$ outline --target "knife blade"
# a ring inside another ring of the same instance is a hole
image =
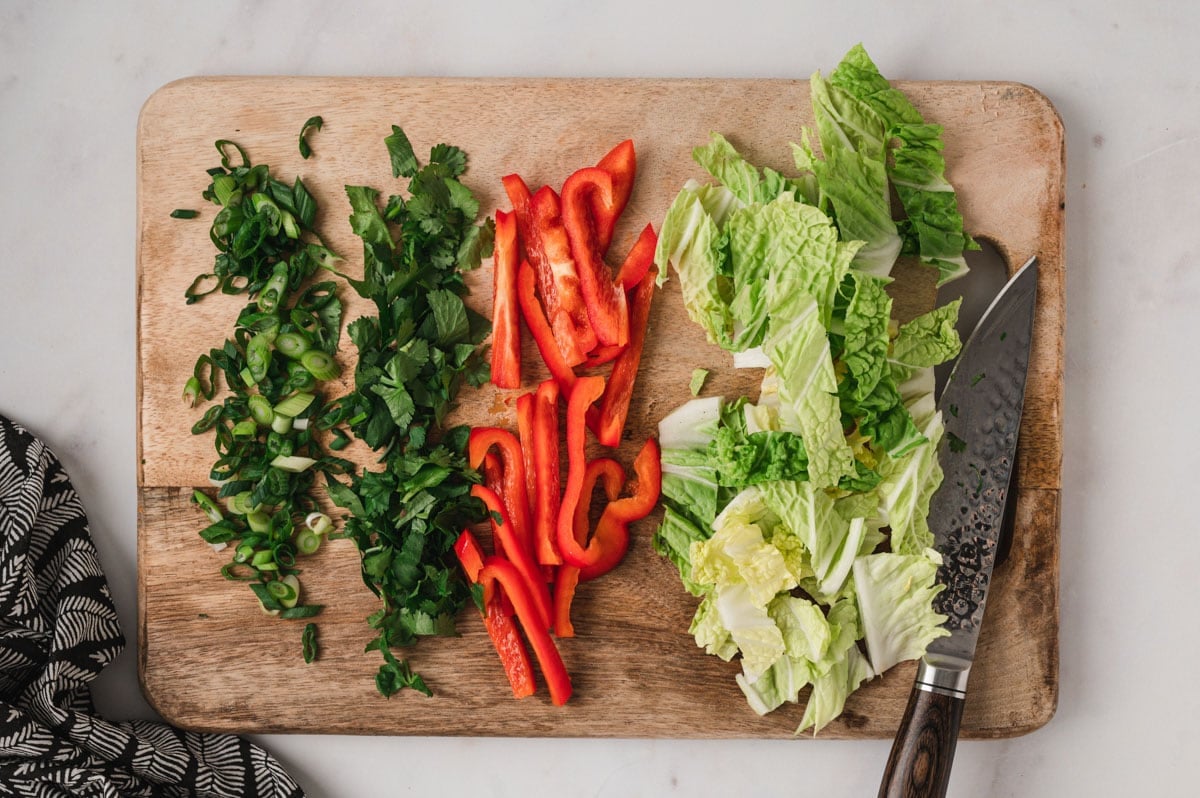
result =
[[[884,773],[879,796],[945,796],[970,672],[983,618],[1011,481],[1023,408],[1037,292],[1037,261],[1034,257],[1016,272],[986,311],[962,351],[939,400],[945,431],[937,455],[945,478],[930,503],[929,523],[943,561],[937,579],[945,587],[934,600],[934,609],[948,618],[943,625],[950,635],[933,640],[919,664],[916,680]]]

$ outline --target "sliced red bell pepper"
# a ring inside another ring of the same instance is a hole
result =
[[[595,346],[597,337],[590,324],[588,311],[564,221],[560,198],[550,187],[544,186],[533,195],[530,203],[531,239],[528,245],[528,257],[537,277],[537,285],[553,335],[567,363],[572,366],[584,362],[587,353]]]
[[[609,572],[622,560],[628,548],[629,540],[628,524],[647,516],[652,512],[660,497],[662,477],[659,446],[652,437],[646,442],[634,461],[634,469],[637,476],[637,483],[633,495],[612,501],[606,506],[593,537],[593,542],[599,547],[599,555],[594,562],[581,568],[580,581],[588,581]]]
[[[593,198],[592,210],[596,223],[598,244],[602,253],[606,253],[611,242],[616,224],[630,197],[636,172],[636,157],[633,140],[625,140],[612,149],[597,165],[611,176],[613,188],[611,207]]]
[[[502,496],[503,490],[503,468],[502,463],[498,456],[489,451],[485,456],[480,470],[484,478],[484,485]],[[496,555],[504,556],[503,545],[499,539],[495,539],[492,544]]]
[[[519,175],[515,174],[505,175],[501,180],[512,207],[512,212],[515,217],[517,226],[519,260],[527,258],[532,232],[530,214],[531,193],[527,185]]]
[[[519,699],[532,695],[537,688],[528,654],[514,620],[512,610],[505,611],[504,606],[511,603],[503,592],[492,598],[487,604],[484,619],[485,626],[503,665],[515,698]]]
[[[644,275],[633,294],[630,322],[631,334],[629,344],[625,350],[615,361],[598,411],[590,416],[590,425],[598,440],[605,446],[615,447],[620,444],[646,337],[649,317],[655,288],[655,273],[651,271]]]
[[[537,688],[527,651],[512,617],[511,609],[506,612],[503,608],[508,601],[502,600],[503,592],[498,589],[484,607],[484,625],[500,658],[515,698],[522,698],[533,694]],[[454,547],[466,575],[472,583],[478,582],[483,566],[484,554],[478,542],[469,530],[463,530]]]
[[[657,236],[650,223],[643,230],[618,271],[616,281],[627,292],[633,291],[653,264],[657,246]]]
[[[541,623],[539,612],[532,594],[512,562],[497,557],[487,557],[479,574],[479,582],[484,587],[485,605],[499,586],[511,599],[526,635],[533,649],[548,687],[552,701],[557,707],[565,704],[572,692],[571,682],[558,650],[548,632],[549,626]]]
[[[530,513],[530,522],[535,534],[537,526],[536,519],[537,490],[534,451],[535,442],[534,429],[535,395],[533,390],[521,394],[516,403],[518,436],[522,451]]]
[[[582,500],[582,491],[587,468],[586,451],[586,414],[588,409],[603,393],[604,381],[601,376],[578,378],[568,400],[566,424],[566,441],[568,464],[567,480],[560,505],[556,534],[559,550],[565,563],[581,567],[590,564],[592,560],[581,544],[576,541],[574,533],[574,519],[577,506]]]
[[[604,261],[592,208],[597,201],[611,208],[613,201],[612,175],[596,166],[575,171],[564,183],[562,195],[562,216],[590,324],[599,343],[605,345],[623,345],[628,341],[629,331],[628,310],[624,291],[616,284],[611,270]]]
[[[550,594],[544,576],[528,550],[522,547],[513,535],[512,525],[500,497],[495,492],[483,485],[473,485],[470,494],[480,499],[487,505],[489,513],[498,513],[501,519],[498,524],[493,516],[490,520],[494,538],[503,541],[505,560],[512,563],[527,584],[529,592],[538,611],[537,619],[543,623],[542,629],[550,629],[553,621]]]
[[[491,362],[491,382],[498,387],[508,389],[519,389],[521,382],[521,358],[517,290],[518,249],[516,220],[513,214],[496,211],[493,268],[493,304]]]
[[[613,346],[599,346],[589,354],[588,358],[584,364],[585,368],[593,368],[610,362],[615,359],[626,350],[626,346]]]
[[[618,462],[610,458],[598,458],[587,463],[580,501],[577,505],[573,520],[574,535],[577,542],[583,547],[588,543],[589,521],[592,495],[597,481],[601,480],[609,503],[618,497],[624,481],[624,471]],[[570,617],[570,609],[580,577],[580,569],[574,565],[564,564],[557,569],[554,587],[554,632],[557,637],[574,637],[574,629]]]
[[[560,504],[560,468],[558,422],[558,400],[560,392],[558,384],[553,379],[540,383],[533,400],[532,448],[533,452],[535,481],[534,500],[534,545],[536,560],[543,565],[558,565],[563,562],[557,546],[556,533]]]
[[[566,361],[557,343],[541,306],[535,294],[536,276],[528,262],[522,262],[518,271],[518,298],[523,316],[540,353],[549,370],[564,392],[569,392],[575,383],[576,377],[572,368]]]
[[[523,453],[519,442],[513,432],[495,427],[476,427],[471,430],[468,441],[468,454],[469,464],[472,468],[479,469],[490,449],[495,446],[499,449],[502,466],[502,489],[499,493],[507,513],[512,521],[514,539],[528,552],[532,552],[532,528],[530,520],[529,505]],[[506,542],[505,555],[512,557]]]
[[[483,559],[485,555],[481,546],[476,538],[469,529],[463,529],[455,542],[454,551],[469,581],[475,584],[478,580],[478,574],[483,566]]]

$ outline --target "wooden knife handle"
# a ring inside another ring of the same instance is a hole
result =
[[[946,795],[964,704],[963,698],[922,689],[915,684],[890,754],[879,792],[879,798],[940,798]]]

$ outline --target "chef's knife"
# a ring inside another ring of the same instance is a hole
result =
[[[946,428],[937,454],[945,477],[931,501],[929,523],[943,561],[937,580],[946,587],[934,600],[934,609],[948,618],[943,627],[951,634],[932,641],[919,665],[916,680],[885,770],[879,797],[945,796],[957,740],[968,680],[983,616],[1014,463],[1023,405],[1036,297],[1037,263],[1034,257],[1013,276],[986,311],[961,353],[938,404]]]

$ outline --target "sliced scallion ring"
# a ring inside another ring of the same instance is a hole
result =
[[[280,435],[284,435],[292,429],[292,416],[284,415],[276,411],[273,419],[271,423],[271,429]]]
[[[248,410],[251,416],[256,423],[262,426],[270,426],[274,418],[274,411],[269,400],[260,394],[254,394],[249,397],[248,402]]]
[[[308,515],[305,520],[305,525],[317,535],[323,535],[328,533],[332,528],[332,522],[329,516],[323,513],[317,512],[313,512]]]
[[[271,518],[267,513],[260,511],[255,511],[247,514],[246,517],[247,523],[252,531],[262,533],[269,531]]]
[[[268,592],[285,607],[294,606],[295,602],[298,597],[298,593],[296,589],[287,582],[287,577],[285,579],[269,582],[266,585]]]
[[[293,359],[298,359],[312,347],[307,337],[298,332],[281,333],[276,339],[274,346],[287,357]]]
[[[302,529],[296,536],[295,541],[295,545],[299,554],[304,555],[312,555],[320,548],[321,542],[321,536],[308,529]]]
[[[330,380],[335,379],[340,375],[341,370],[336,361],[329,355],[319,350],[310,350],[301,355],[301,363],[314,377],[320,380]]]

